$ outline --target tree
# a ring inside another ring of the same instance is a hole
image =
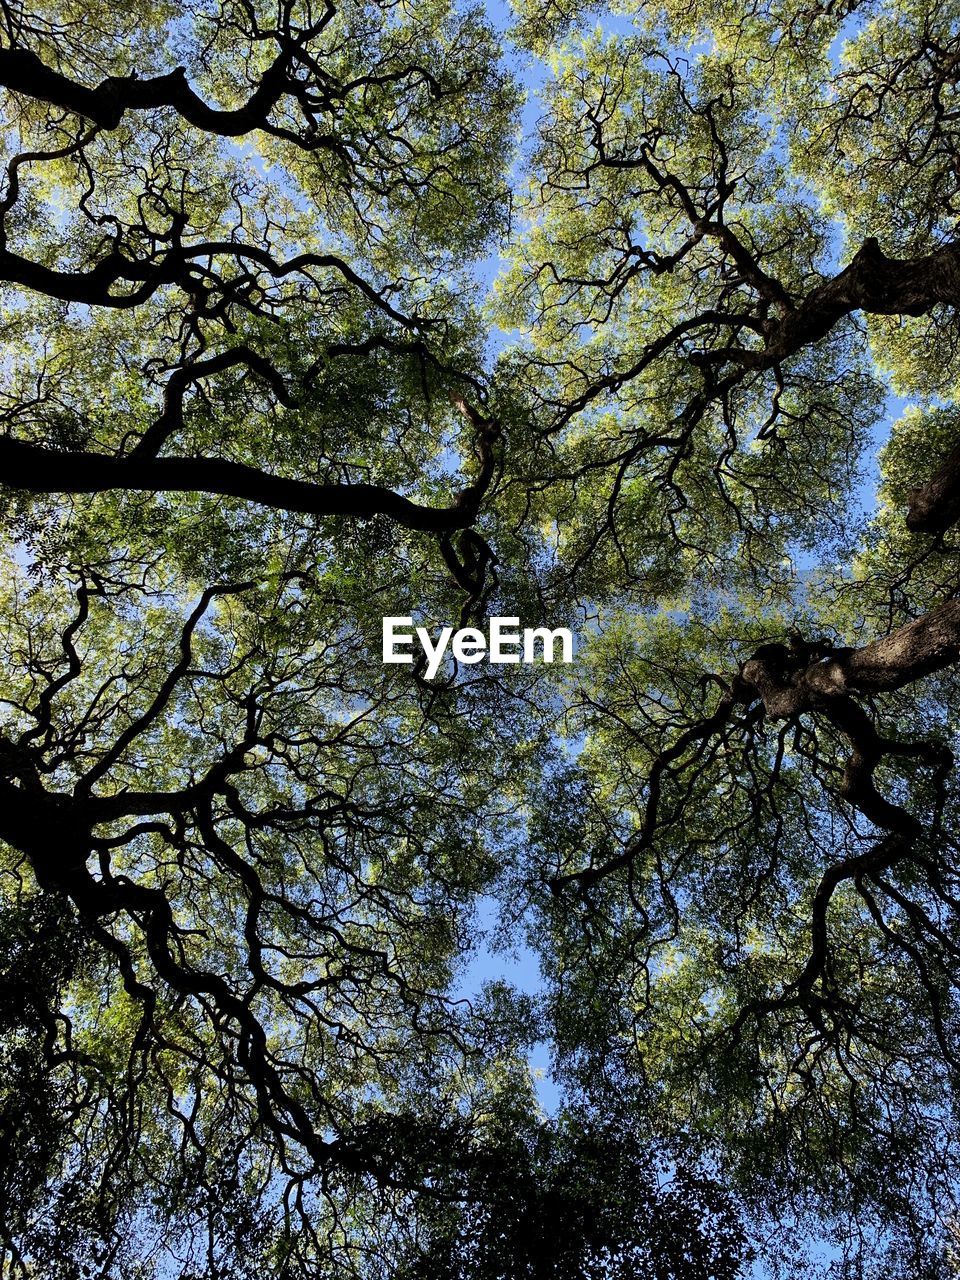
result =
[[[536,135],[513,147],[523,93],[485,13],[438,2],[267,6],[3,7],[2,364],[0,462],[7,535],[0,757],[4,1092],[0,1098],[4,1264],[11,1275],[473,1275],[735,1275],[766,1240],[767,1265],[812,1274],[805,1233],[829,1236],[848,1275],[946,1274],[957,1207],[957,797],[952,743],[958,706],[960,457],[955,420],[958,15],[950,7],[807,4],[621,6],[517,6],[513,57],[537,58],[545,80]],[[439,680],[379,663],[380,618],[479,621],[488,613],[582,626],[577,665],[448,670]],[[504,924],[541,954],[544,994],[533,1002],[499,982],[464,1000],[456,987],[484,899],[500,896]],[[557,1118],[540,1115],[523,1056],[536,1037],[550,1037],[567,1100]],[[878,511],[863,491],[872,448],[882,446]],[[484,254],[503,262],[493,296],[481,299]]]
[[[505,315],[531,332],[513,373],[535,406],[558,483],[539,485],[565,572],[602,610],[602,628],[571,694],[570,730],[588,745],[545,789],[537,855],[528,862],[528,883],[550,882],[556,901],[540,892],[561,1056],[574,1080],[657,1081],[666,1128],[720,1139],[747,1199],[768,1208],[808,1195],[842,1238],[851,1267],[880,1250],[873,1230],[892,1230],[891,1254],[912,1273],[939,1274],[932,1248],[956,1191],[957,956],[954,731],[957,656],[955,365],[956,13],[918,5],[902,11],[771,4],[745,14],[714,5],[631,13],[632,34],[571,40],[557,66],[534,160],[529,227],[503,291]],[[865,445],[882,438],[880,509],[869,523],[856,510]],[[878,432],[888,407],[881,378],[919,402]],[[534,42],[558,39],[531,9],[526,29]]]

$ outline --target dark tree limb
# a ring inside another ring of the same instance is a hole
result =
[[[960,521],[960,446],[957,446],[947,457],[929,481],[910,492],[906,521],[908,528],[914,532],[941,533]]]
[[[282,52],[263,73],[255,90],[241,107],[229,110],[211,107],[190,88],[183,66],[164,76],[142,79],[134,75],[107,78],[94,88],[82,84],[49,67],[33,51],[22,48],[0,49],[0,86],[26,95],[86,118],[107,131],[117,128],[125,112],[170,107],[189,123],[206,132],[226,137],[238,137],[264,125],[270,112],[282,96],[293,88],[289,77],[290,55]]]
[[[402,526],[417,531],[439,533],[465,528],[475,519],[479,502],[492,472],[492,458],[483,462],[480,476],[447,507],[431,507],[419,504],[385,487],[366,483],[317,483],[274,476],[247,465],[220,459],[171,457],[113,456],[88,452],[59,451],[9,438],[0,438],[0,484],[13,489],[36,493],[80,494],[122,490],[154,492],[198,492],[233,497],[282,510],[319,516],[352,516],[364,519],[383,514]]]

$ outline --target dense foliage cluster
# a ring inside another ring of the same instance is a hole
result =
[[[525,1280],[730,1280],[739,1275],[945,1278],[960,1271],[960,791],[954,745],[960,714],[960,5],[922,0],[628,0],[473,7],[451,0],[160,0],[0,3],[0,637],[0,1272],[5,1277]],[[578,632],[574,665],[383,665],[381,619],[407,615],[423,626],[481,624],[491,614]],[[535,994],[471,975],[497,966],[497,949],[523,948],[541,967]],[[557,1106],[544,1107],[527,1060],[533,1043],[549,1043]]]

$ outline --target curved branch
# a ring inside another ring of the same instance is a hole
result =
[[[271,475],[246,464],[210,458],[115,456],[86,452],[55,450],[9,438],[0,438],[0,485],[27,492],[74,494],[126,490],[156,492],[199,492],[247,500],[268,507],[322,517],[347,515],[362,518],[384,515],[410,530],[439,533],[468,527],[475,519],[481,498],[492,474],[492,458],[487,447],[480,476],[447,507],[427,507],[384,487],[367,483],[316,483]]]
[[[280,98],[294,88],[288,76],[290,53],[282,52],[263,73],[255,90],[241,107],[227,110],[211,107],[193,91],[187,80],[185,68],[181,67],[166,75],[141,80],[135,75],[108,77],[95,88],[84,85],[47,66],[31,49],[0,49],[0,86],[26,95],[84,117],[107,131],[117,128],[125,112],[170,107],[189,123],[207,132],[226,137],[238,137],[264,125],[269,114]]]

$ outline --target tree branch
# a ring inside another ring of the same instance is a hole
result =
[[[315,483],[271,475],[246,464],[211,458],[145,457],[134,454],[119,457],[88,452],[59,451],[9,438],[0,438],[0,485],[27,492],[74,494],[126,490],[156,492],[200,492],[243,499],[268,507],[318,516],[353,516],[364,519],[383,514],[404,527],[417,531],[438,533],[464,528],[472,523],[492,471],[492,460],[483,464],[480,476],[447,507],[431,507],[419,504],[385,487],[366,483]]]

